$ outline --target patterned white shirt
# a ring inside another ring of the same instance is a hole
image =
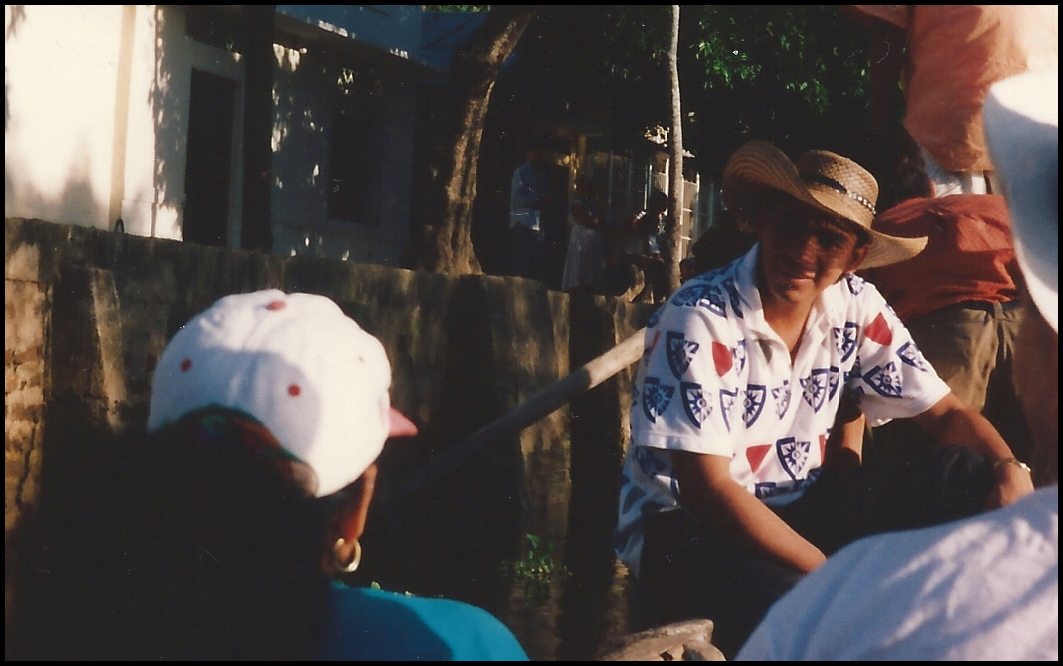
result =
[[[651,319],[647,327],[645,352],[635,381],[631,418],[631,442],[626,455],[620,493],[620,513],[614,545],[619,556],[637,576],[643,540],[643,516],[678,507],[680,491],[672,470],[670,449],[729,456],[731,477],[767,504],[778,505],[795,500],[818,476],[827,440],[838,411],[843,391],[852,395],[871,424],[918,415],[943,398],[949,390],[920,353],[909,334],[874,286],[851,274],[825,290],[814,303],[793,363],[787,346],[765,320],[755,274],[760,244],[732,264],[687,281]]]

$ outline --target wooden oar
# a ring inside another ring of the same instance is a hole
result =
[[[597,386],[640,359],[643,352],[645,327],[616,346],[541,391],[506,414],[480,429],[459,444],[438,453],[403,480],[400,487],[383,495],[380,499],[381,504],[387,505],[443,477],[458,467],[471,455],[487,445],[526,428],[569,402],[575,397]]]

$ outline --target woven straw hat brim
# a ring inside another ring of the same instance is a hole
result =
[[[849,197],[828,186],[802,179],[795,164],[780,150],[771,144],[763,141],[752,141],[740,147],[730,159],[725,170],[722,185],[722,196],[728,208],[736,211],[761,203],[764,186],[776,190],[832,215],[848,221],[870,235],[871,241],[867,254],[859,269],[872,268],[900,262],[915,256],[925,248],[928,238],[901,238],[880,233],[870,228],[873,217],[872,211]]]

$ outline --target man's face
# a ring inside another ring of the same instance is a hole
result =
[[[795,304],[811,304],[824,290],[838,281],[842,275],[857,268],[867,252],[867,246],[857,248],[857,236],[846,224],[829,214],[787,197],[777,205],[772,213],[758,225],[757,231],[761,246],[761,263],[763,271],[762,296],[766,301],[775,300]]]

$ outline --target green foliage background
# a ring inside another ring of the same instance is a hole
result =
[[[703,174],[720,170],[728,155],[740,144],[755,138],[769,140],[791,154],[816,146],[850,153],[867,113],[867,29],[846,19],[836,6],[695,5],[681,8],[679,62],[686,149],[694,153]],[[529,116],[580,119],[616,136],[639,136],[647,127],[671,125],[666,54],[670,23],[669,6],[637,5],[609,5],[543,6],[518,45],[513,63],[499,80],[515,103],[530,107]],[[434,5],[425,8],[453,10],[488,10],[490,5]]]

